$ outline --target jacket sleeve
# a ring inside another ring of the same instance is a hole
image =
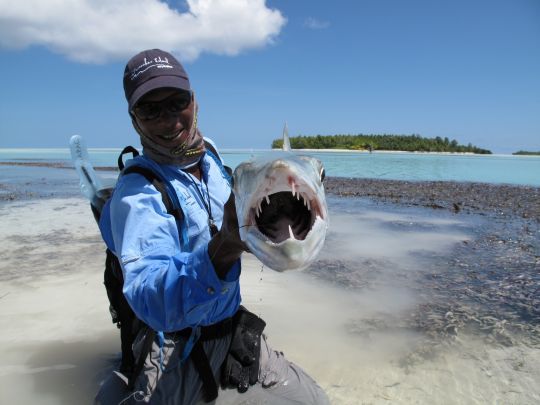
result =
[[[237,261],[224,280],[218,278],[208,254],[206,242],[192,252],[181,251],[175,219],[166,212],[160,193],[141,176],[130,175],[118,183],[111,201],[111,227],[116,253],[122,264],[124,276],[124,295],[137,316],[155,330],[164,331],[174,331],[197,325],[205,325],[215,322],[218,315],[222,315],[230,308],[237,307],[231,301],[239,298],[238,285],[241,261]]]

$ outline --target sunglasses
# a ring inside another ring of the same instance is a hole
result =
[[[171,113],[178,113],[186,109],[190,104],[192,100],[192,95],[191,91],[180,91],[158,102],[149,102],[139,103],[134,107],[132,111],[135,116],[141,120],[147,121],[150,120],[154,120],[160,117],[164,111]]]

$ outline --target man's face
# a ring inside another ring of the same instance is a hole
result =
[[[169,141],[173,140],[180,134],[183,129],[187,129],[191,126],[193,119],[193,109],[192,96],[191,92],[183,91],[176,89],[164,88],[162,89],[157,89],[146,94],[140,99],[132,110],[134,118],[141,131],[147,136],[152,138],[159,143],[159,141]]]

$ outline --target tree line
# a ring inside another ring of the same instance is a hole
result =
[[[522,150],[512,153],[512,155],[531,155],[533,156],[540,155],[540,151],[527,151]]]
[[[374,150],[422,152],[452,152],[463,153],[492,154],[490,150],[480,148],[469,143],[466,145],[459,144],[457,140],[446,137],[442,138],[438,136],[434,138],[426,138],[416,134],[410,135],[391,135],[387,134],[379,135],[371,135],[359,134],[357,135],[323,135],[290,137],[291,148],[296,149],[336,149],[359,150]],[[282,148],[283,141],[279,138],[272,141],[272,148]]]

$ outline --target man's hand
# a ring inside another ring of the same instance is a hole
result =
[[[229,198],[224,207],[224,210],[222,226],[220,232],[226,237],[228,242],[239,250],[242,251],[248,251],[247,247],[244,242],[240,239],[239,230],[238,220],[236,210],[234,193],[231,191]]]
[[[244,251],[249,251],[244,242],[240,239],[238,222],[237,218],[234,194],[231,190],[230,196],[224,207],[224,211],[222,225],[221,229],[212,238],[208,245],[208,250],[209,256],[219,277],[223,279],[231,267]]]

